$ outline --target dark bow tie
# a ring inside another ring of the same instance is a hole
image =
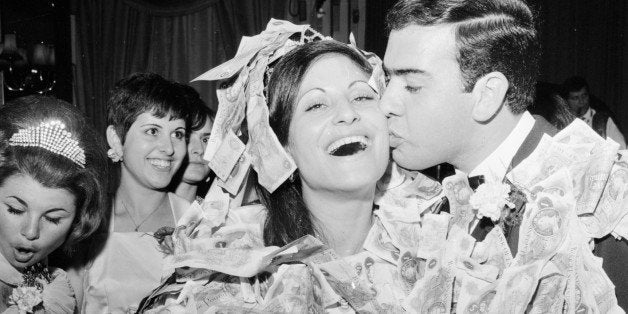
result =
[[[473,176],[468,178],[469,185],[474,192],[478,187],[480,185],[484,183],[485,182],[485,178],[483,175],[479,175],[477,176]]]
[[[446,196],[443,196],[440,201],[438,201],[433,205],[434,210],[432,211],[435,213],[445,212],[449,213],[450,208],[449,207],[449,202]],[[479,185],[483,184],[485,182],[485,178],[483,175],[480,175],[476,176],[468,177],[468,181],[469,185],[474,192],[477,189]]]

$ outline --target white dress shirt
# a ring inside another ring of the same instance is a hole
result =
[[[474,176],[483,175],[486,182],[502,182],[507,172],[513,158],[532,129],[535,123],[535,120],[530,113],[526,111],[523,114],[521,118],[515,127],[500,145],[488,156],[469,173],[469,177]]]
[[[483,175],[486,182],[502,182],[507,172],[513,158],[534,126],[535,120],[529,112],[525,111],[515,127],[496,149],[471,171],[468,175],[473,176]],[[440,195],[427,202],[423,203],[419,208],[422,213],[432,205],[440,200],[445,195],[443,190]],[[476,219],[470,230],[474,229],[478,219]]]

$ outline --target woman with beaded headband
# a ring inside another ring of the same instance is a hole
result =
[[[106,219],[107,164],[104,143],[78,110],[66,102],[49,97],[39,96],[27,96],[13,101],[0,108],[0,313],[44,312],[49,313],[73,313],[77,306],[73,289],[65,272],[48,266],[48,255],[58,248],[63,249],[65,258],[75,261],[83,261],[85,248],[96,243],[90,237]]]
[[[186,93],[181,85],[152,73],[135,73],[119,81],[112,90],[108,102],[108,117],[107,140],[110,146],[109,157],[120,166],[120,182],[112,198],[112,211],[106,245],[101,253],[87,269],[84,284],[85,294],[81,309],[86,313],[121,312],[134,311],[142,297],[160,283],[164,256],[153,237],[153,233],[163,226],[173,226],[190,203],[167,190],[173,177],[180,167],[186,154],[187,136],[195,110],[186,99]]]
[[[237,312],[253,309],[262,312],[280,312],[284,313],[349,311],[382,312],[403,311],[401,305],[418,273],[418,261],[409,252],[404,259],[412,269],[404,269],[405,279],[398,275],[399,243],[391,244],[391,238],[407,240],[402,230],[395,229],[399,218],[409,225],[407,231],[414,232],[419,222],[418,211],[396,211],[376,199],[385,188],[407,186],[409,181],[402,174],[381,181],[389,166],[388,132],[386,118],[379,108],[379,94],[371,85],[372,67],[363,54],[354,47],[331,40],[324,40],[295,44],[296,40],[283,43],[269,42],[249,64],[258,64],[266,47],[276,47],[268,54],[275,58],[283,51],[292,49],[280,58],[271,70],[265,90],[268,99],[269,129],[264,131],[265,136],[276,136],[280,147],[271,147],[273,138],[265,139],[265,149],[254,147],[264,122],[252,128],[249,114],[259,102],[246,102],[249,139],[246,155],[272,154],[271,150],[285,150],[299,169],[272,191],[260,182],[256,188],[263,204],[230,209],[223,228],[207,232],[216,221],[202,220],[194,232],[174,233],[174,243],[184,243],[174,249],[182,275],[176,282],[189,281],[175,301],[159,302],[168,295],[156,291],[144,304],[156,312],[166,309],[181,310],[189,306]],[[272,247],[291,246],[300,252],[276,257]],[[264,32],[262,38],[287,38],[280,33]],[[246,66],[241,71],[250,71],[248,84],[252,84],[255,71]],[[209,269],[211,276],[195,274],[195,269]],[[215,217],[211,209],[204,212],[200,217]],[[273,20],[268,26],[290,23]],[[318,241],[328,250],[313,248]],[[255,172],[265,171],[253,161]],[[216,243],[213,249],[207,243]],[[278,265],[283,260],[289,263]]]

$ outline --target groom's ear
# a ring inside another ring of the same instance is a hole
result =
[[[509,86],[509,83],[506,77],[500,72],[491,72],[480,78],[475,84],[472,92],[474,100],[474,106],[472,110],[472,118],[476,121],[482,123],[488,122],[490,120],[499,112],[504,104],[505,96]]]

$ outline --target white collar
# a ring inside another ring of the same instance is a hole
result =
[[[501,144],[487,157],[469,173],[469,176],[473,176],[484,175],[486,182],[501,182],[506,174],[513,158],[532,129],[535,123],[535,120],[529,112],[525,111],[516,126]]]

